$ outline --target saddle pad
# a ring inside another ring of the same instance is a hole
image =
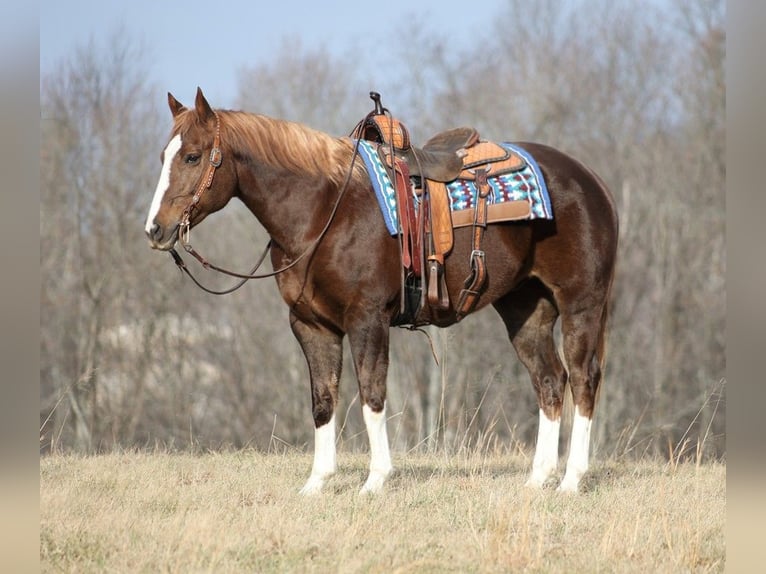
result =
[[[515,219],[553,219],[549,195],[543,176],[536,162],[528,152],[516,145],[504,142],[500,145],[521,155],[527,161],[527,166],[516,172],[488,178],[492,190],[488,202],[489,206],[506,202],[523,200],[530,203],[529,213]],[[400,232],[393,186],[377,152],[377,144],[363,140],[359,142],[359,153],[365,164],[388,231],[392,235],[396,235]],[[477,191],[474,181],[457,179],[447,184],[453,216],[460,211],[474,209]],[[419,198],[413,193],[415,207],[419,207]]]

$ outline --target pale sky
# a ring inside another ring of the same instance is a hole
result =
[[[191,100],[198,85],[221,106],[232,105],[237,94],[237,75],[240,69],[268,61],[281,46],[284,38],[299,38],[304,49],[325,47],[333,53],[344,54],[356,46],[367,45],[372,53],[376,44],[394,42],[409,21],[416,20],[424,24],[423,33],[441,33],[452,39],[455,51],[480,40],[484,30],[491,29],[493,19],[503,8],[505,0],[381,0],[377,1],[329,0],[274,0],[264,1],[186,0],[179,2],[156,0],[107,1],[103,0],[40,0],[40,71],[42,77],[72,55],[76,46],[86,47],[91,39],[100,47],[122,26],[130,38],[144,44],[150,65],[148,73],[163,91],[170,91],[183,100]],[[380,61],[382,67],[396,63]]]

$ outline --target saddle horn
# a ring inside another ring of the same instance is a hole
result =
[[[369,94],[375,105],[374,114],[377,115],[383,115],[386,110],[383,107],[381,103],[381,96],[378,92],[372,91]]]

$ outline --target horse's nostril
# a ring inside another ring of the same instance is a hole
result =
[[[159,224],[155,223],[154,223],[148,233],[149,237],[154,240],[158,240],[161,238],[162,234],[162,230]]]

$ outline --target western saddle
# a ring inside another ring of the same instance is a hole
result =
[[[414,324],[424,303],[421,281],[425,276],[427,288],[426,300],[433,313],[449,310],[450,302],[444,275],[444,260],[453,247],[453,227],[472,225],[471,274],[466,279],[454,308],[458,321],[473,310],[486,282],[487,272],[481,241],[488,222],[488,200],[491,190],[488,178],[523,169],[527,164],[522,157],[493,142],[482,140],[474,127],[460,127],[440,132],[432,137],[420,148],[412,146],[407,128],[383,107],[378,92],[370,92],[375,108],[352,131],[351,137],[377,143],[380,159],[388,171],[395,190],[400,231],[403,285],[400,312],[394,324]],[[454,212],[462,216],[453,218],[447,184],[458,180],[475,183],[478,194],[470,213]],[[527,202],[516,202],[512,207],[498,211],[497,220],[517,218],[528,216],[529,206]],[[413,188],[418,200],[416,209]]]

